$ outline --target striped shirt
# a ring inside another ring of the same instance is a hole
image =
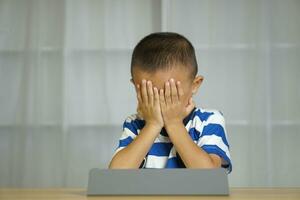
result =
[[[225,128],[225,122],[222,112],[215,110],[209,110],[195,107],[188,116],[184,118],[183,122],[188,133],[191,138],[197,146],[209,154],[215,154],[221,157],[222,161],[222,167],[226,169],[227,173],[231,172],[232,168],[229,149],[229,145]],[[153,144],[140,166],[140,168],[185,168],[185,165],[171,142],[165,129],[163,128],[155,140]],[[137,114],[134,114],[126,118],[123,124],[123,131],[119,140],[119,144],[114,153],[115,154],[130,144],[139,133],[146,123],[143,119],[139,118]]]

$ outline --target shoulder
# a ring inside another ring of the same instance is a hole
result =
[[[223,113],[219,110],[215,109],[197,108],[196,108],[193,114],[192,118],[188,124],[187,127],[191,128],[195,127],[198,131],[202,132],[203,128],[207,126],[208,125],[217,124],[225,128],[225,121]]]
[[[127,116],[124,121],[125,124],[125,122],[129,123],[136,122],[134,121],[139,119],[139,118],[137,114],[132,114],[128,116]]]
[[[223,113],[219,110],[215,109],[197,108],[195,111],[194,118],[198,118],[201,122],[212,123],[216,123],[218,122],[222,124],[226,122],[225,121]]]
[[[125,129],[129,129],[136,134],[138,134],[139,130],[142,129],[145,124],[145,121],[141,118],[137,115],[139,114],[132,114],[128,116],[127,116],[124,121],[123,124],[123,130]]]

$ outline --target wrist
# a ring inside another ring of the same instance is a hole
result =
[[[163,127],[163,125],[156,122],[150,122],[152,121],[147,122],[147,120],[145,126],[150,127],[152,129],[160,132]]]
[[[175,120],[171,121],[165,123],[165,128],[168,132],[168,130],[172,130],[176,129],[181,126],[184,126],[183,121],[179,120]]]

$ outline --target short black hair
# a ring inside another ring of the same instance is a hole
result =
[[[158,70],[166,70],[171,69],[174,64],[181,64],[185,67],[191,72],[191,77],[195,77],[198,71],[198,67],[194,48],[190,41],[186,38],[178,33],[168,32],[157,32],[149,35],[140,40],[133,50],[131,62],[131,74],[133,77],[133,69],[138,68],[145,71],[150,73],[155,72]]]

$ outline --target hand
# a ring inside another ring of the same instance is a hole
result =
[[[147,81],[143,79],[142,81],[142,85],[137,84],[137,91],[138,107],[137,111],[139,116],[141,116],[146,122],[146,124],[151,124],[160,128],[164,127],[164,122],[162,117],[160,105],[159,100],[159,95],[158,90],[156,87],[152,87],[152,83],[151,81]]]
[[[165,83],[165,90],[161,89],[160,88],[159,95],[160,103],[162,115],[163,117],[164,123],[166,127],[170,125],[179,123],[183,124],[183,119],[191,112],[195,105],[191,97],[189,100],[189,104],[186,106],[184,102],[184,93],[180,82],[178,80],[175,85],[175,83],[174,79],[171,79]]]

